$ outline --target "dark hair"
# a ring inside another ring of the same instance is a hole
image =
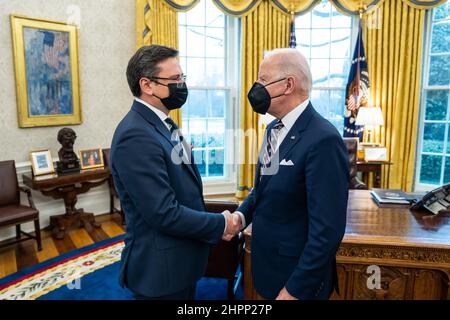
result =
[[[158,45],[151,45],[139,48],[129,61],[126,73],[128,84],[134,96],[138,97],[141,95],[141,91],[139,82],[142,77],[151,78],[157,76],[160,71],[158,64],[166,59],[178,56],[178,51],[169,47]]]

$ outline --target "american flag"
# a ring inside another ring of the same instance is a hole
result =
[[[295,16],[292,16],[292,18],[290,26],[290,38],[289,47],[292,48],[296,48],[297,44],[296,43],[295,26]]]
[[[367,62],[365,57],[364,48],[362,37],[362,32],[361,23],[360,21],[358,36],[353,57],[346,88],[346,105],[344,117],[344,131],[343,133],[344,137],[358,137],[361,142],[363,135],[363,126],[357,126],[355,123],[359,108],[362,106],[367,106],[368,102],[369,88],[369,82]]]

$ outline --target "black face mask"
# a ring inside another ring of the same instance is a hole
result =
[[[167,85],[157,82],[158,84],[163,85],[168,87],[169,91],[169,96],[165,98],[161,98],[153,94],[157,98],[161,101],[164,106],[169,110],[177,109],[184,105],[187,99],[188,95],[188,90],[185,82],[181,83],[171,83]]]
[[[253,110],[258,113],[262,114],[266,114],[270,106],[272,99],[282,96],[284,93],[276,96],[272,98],[269,93],[265,87],[278,82],[287,79],[283,78],[272,82],[264,86],[256,81],[249,91],[247,96],[251,105]]]

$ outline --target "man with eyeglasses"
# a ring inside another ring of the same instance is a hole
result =
[[[194,299],[197,280],[203,276],[207,264],[210,245],[218,242],[221,238],[228,240],[241,229],[241,216],[226,211],[221,214],[207,213],[205,208],[201,177],[192,157],[191,147],[186,142],[177,125],[169,116],[170,111],[181,107],[186,101],[188,94],[184,75],[177,59],[178,52],[172,48],[156,45],[140,47],[129,61],[126,73],[129,86],[134,96],[134,102],[129,112],[119,124],[114,134],[111,149],[111,169],[116,188],[125,214],[126,224],[125,246],[121,257],[120,284],[130,289],[136,299]]]

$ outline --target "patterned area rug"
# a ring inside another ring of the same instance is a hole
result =
[[[120,287],[118,281],[120,255],[124,246],[123,235],[114,238],[105,240],[83,248],[72,251],[0,279],[0,300],[124,300],[133,299],[131,293],[126,289]],[[202,300],[207,299],[227,299],[226,288],[227,283],[225,279],[203,278],[198,282],[196,299]],[[236,295],[237,300],[242,298],[243,292],[240,286]]]

